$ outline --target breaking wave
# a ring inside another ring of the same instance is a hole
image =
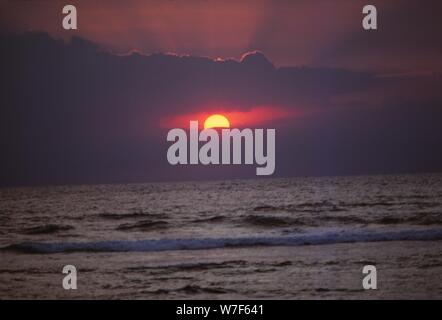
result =
[[[145,252],[179,250],[196,250],[235,247],[270,246],[291,246],[314,245],[323,245],[343,243],[373,242],[390,241],[421,241],[442,240],[442,229],[429,229],[421,230],[383,231],[371,231],[367,230],[331,232],[316,232],[297,234],[286,236],[256,236],[229,238],[199,238],[177,239],[157,239],[125,241],[74,242],[45,243],[43,242],[29,242],[14,244],[1,249],[6,250],[27,253],[40,253],[44,254],[68,252]]]

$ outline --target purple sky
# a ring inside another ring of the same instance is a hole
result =
[[[223,167],[171,167],[166,159],[168,125],[193,116],[221,112],[231,116],[238,125],[277,129],[276,176],[287,176],[425,172],[442,170],[442,65],[441,54],[442,20],[437,17],[441,5],[436,1],[427,1],[425,6],[417,1],[374,1],[379,11],[379,31],[366,32],[361,27],[363,1],[228,1],[202,0],[180,1],[157,0],[145,1],[73,1],[79,12],[79,30],[64,31],[61,27],[61,1],[0,1],[2,100],[0,114],[1,137],[0,186],[55,184],[158,181],[254,177],[255,166]]]

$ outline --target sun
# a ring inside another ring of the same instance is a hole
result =
[[[230,123],[228,119],[224,116],[219,114],[213,114],[206,119],[204,123],[204,129],[213,128],[230,128]]]

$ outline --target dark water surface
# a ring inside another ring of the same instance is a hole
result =
[[[242,298],[442,298],[442,174],[427,175],[374,176],[277,179],[174,183],[0,189],[0,298]],[[375,264],[378,268],[379,290],[367,292],[361,289],[362,267],[366,264]],[[75,292],[61,289],[62,269],[65,264],[74,264],[78,270],[78,288]]]

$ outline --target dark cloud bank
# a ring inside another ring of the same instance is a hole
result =
[[[67,44],[41,33],[1,36],[1,102],[0,119],[1,137],[0,186],[91,183],[134,182],[254,177],[255,166],[170,167],[166,159],[166,129],[160,126],[161,119],[174,115],[213,110],[220,107],[226,110],[246,110],[258,105],[291,109],[296,117],[266,124],[277,129],[276,176],[330,175],[384,173],[405,173],[442,171],[442,78],[440,74],[400,74],[384,75],[340,69],[301,67],[276,68],[260,53],[251,54],[242,61],[228,60],[220,62],[205,58],[156,54],[148,56],[134,54],[123,56],[114,55],[85,40],[74,38]]]

